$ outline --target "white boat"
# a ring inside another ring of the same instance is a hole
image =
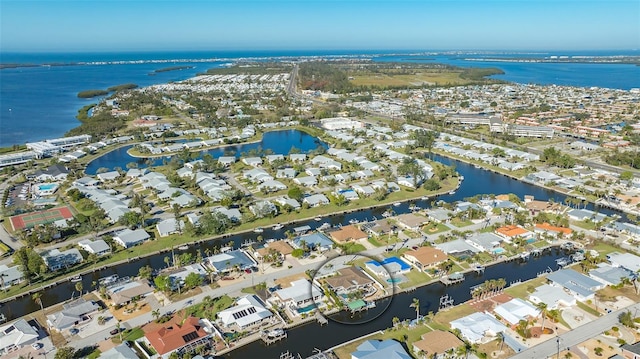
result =
[[[285,333],[284,329],[280,328],[276,328],[271,330],[265,331],[266,336],[272,338],[276,338],[281,336],[285,334]]]
[[[386,211],[381,215],[385,218],[389,217],[393,214],[389,211]]]
[[[322,219],[322,217],[318,216],[316,218],[315,216],[315,221],[321,221]]]
[[[328,223],[327,222],[323,223],[320,227],[317,228],[320,230],[325,230],[331,228],[331,225]]]
[[[460,175],[459,178],[461,183],[464,179],[464,176]]]
[[[283,228],[285,226],[279,223],[275,225],[271,228],[274,230],[279,230]]]
[[[349,221],[350,224],[356,224],[360,222],[356,219],[352,219],[350,220]]]
[[[455,191],[451,191],[447,193],[450,195],[454,195],[455,193]]]
[[[475,166],[474,164],[474,168],[479,169],[483,168],[482,167],[476,164]]]
[[[396,206],[396,207],[401,205],[401,203],[400,202],[396,202],[392,204],[395,206]]]
[[[177,248],[180,250],[187,250],[190,248],[186,245],[182,245]]]
[[[254,229],[253,232],[258,233],[262,233],[264,230],[260,227],[258,227]]]
[[[82,279],[80,275],[76,275],[78,276],[75,276],[70,279],[72,283],[73,282],[80,282]]]
[[[97,281],[102,285],[107,286],[118,281],[119,280],[119,276],[116,274],[113,275],[101,278]]]

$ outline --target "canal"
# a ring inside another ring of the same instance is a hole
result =
[[[536,199],[545,200],[552,198],[560,204],[564,201],[565,196],[552,191],[513,179],[504,175],[480,168],[476,168],[472,165],[445,157],[435,155],[434,160],[449,165],[454,165],[459,173],[465,178],[460,188],[453,194],[442,195],[437,198],[448,202],[459,201],[480,194],[490,194],[513,193],[521,198],[525,195],[533,195]],[[375,218],[380,219],[385,211],[391,207],[396,214],[411,212],[409,208],[412,203],[426,209],[434,199],[418,200],[403,203],[399,206],[386,206],[337,215],[325,218],[319,222],[312,220],[303,221],[285,227],[277,231],[267,228],[260,235],[264,238],[283,238],[286,231],[302,225],[308,225],[313,229],[328,221],[331,225],[346,224],[353,219],[361,222]],[[153,268],[162,268],[166,265],[163,258],[172,255],[169,251],[134,260],[117,266],[104,269],[82,276],[83,289],[90,290],[94,281],[116,273],[121,277],[137,275],[140,268],[147,265]],[[278,148],[274,153],[288,153],[292,146],[304,151],[309,151],[325,144],[314,137],[297,130],[266,132],[262,144],[264,148]],[[39,306],[28,296],[23,296],[14,300],[2,303],[0,310],[9,320],[14,319],[39,310]],[[225,246],[231,242],[237,248],[247,241],[255,241],[257,234],[250,232],[204,242],[187,250],[193,253],[200,250],[204,256],[205,249]],[[63,282],[58,285],[43,289],[42,301],[44,306],[50,306],[69,299],[75,290],[75,283]],[[94,165],[96,169],[100,167],[125,165],[129,159],[111,157],[109,161]],[[609,215],[622,213],[598,207],[599,212]],[[243,152],[248,151],[247,147],[237,147]],[[589,204],[587,208],[594,209]],[[176,249],[176,254],[182,252]]]
[[[373,332],[391,327],[395,316],[402,321],[406,319],[412,320],[416,318],[416,310],[410,306],[415,298],[419,299],[421,316],[431,311],[437,312],[439,308],[440,298],[447,295],[454,300],[453,306],[471,300],[470,287],[480,284],[487,280],[504,278],[508,284],[517,281],[525,281],[536,277],[538,273],[542,272],[549,268],[557,270],[556,259],[561,257],[565,254],[557,247],[546,250],[541,256],[532,257],[527,261],[518,260],[500,263],[486,268],[483,275],[479,275],[474,272],[467,273],[463,282],[455,285],[446,286],[438,282],[418,288],[414,291],[401,293],[376,303],[377,307],[366,312],[361,312],[352,318],[347,313],[336,313],[336,320],[329,320],[329,324],[322,326],[314,321],[288,331],[287,339],[268,346],[261,341],[257,341],[236,349],[228,353],[225,358],[243,359],[264,358],[279,358],[280,354],[288,351],[293,355],[299,354],[304,358],[312,355],[316,348],[324,351],[337,345]],[[383,313],[379,313],[378,308],[387,308]],[[344,324],[350,320],[359,324]],[[368,317],[376,319],[368,321]],[[390,305],[384,301],[391,301]]]

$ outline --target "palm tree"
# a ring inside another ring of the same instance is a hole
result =
[[[36,292],[32,294],[32,299],[35,303],[40,305],[42,313],[43,313],[44,316],[44,311],[42,299],[42,292]]]
[[[505,332],[499,332],[497,338],[497,344],[501,345],[500,346],[499,351],[502,352],[503,347],[505,338],[504,333]]]
[[[419,299],[415,298],[412,299],[412,305],[411,303],[410,307],[415,308],[416,314],[416,320],[420,319],[419,318],[420,303]]]
[[[116,328],[119,334],[120,340],[122,343],[122,335],[121,326],[121,322],[119,319],[116,324]]]
[[[544,334],[544,326],[546,317],[548,313],[547,304],[543,302],[538,302],[540,303],[536,304],[536,308],[540,311],[540,315],[542,316],[542,321],[541,326],[542,330],[542,334]]]
[[[155,321],[157,321],[160,316],[160,312],[159,309],[156,309],[152,311],[152,316],[153,316]]]
[[[82,282],[77,282],[75,285],[75,289],[78,291],[80,296],[82,296],[83,286]]]

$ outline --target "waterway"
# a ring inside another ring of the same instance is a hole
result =
[[[504,278],[508,284],[520,280],[525,281],[536,277],[538,273],[550,268],[553,270],[557,269],[556,259],[564,255],[558,248],[554,248],[537,257],[532,257],[527,261],[518,260],[500,263],[486,268],[483,275],[478,275],[474,272],[467,273],[463,282],[455,285],[446,286],[439,282],[417,288],[415,291],[401,293],[389,298],[377,302],[377,307],[367,312],[360,312],[352,318],[346,313],[337,313],[338,321],[330,320],[327,325],[322,326],[315,322],[310,322],[302,326],[289,330],[287,339],[268,346],[261,341],[257,341],[229,352],[225,357],[237,359],[266,358],[278,358],[281,353],[288,351],[294,355],[298,353],[304,358],[313,354],[314,349],[326,350],[340,344],[367,334],[391,327],[394,316],[398,317],[401,321],[407,319],[411,320],[416,318],[416,310],[410,306],[415,298],[419,299],[420,305],[419,312],[423,315],[430,311],[437,312],[439,307],[440,297],[447,295],[454,300],[455,305],[471,300],[470,287],[480,284],[487,280]],[[391,301],[387,310],[381,314],[375,309],[388,307],[386,301]],[[350,321],[364,324],[345,324],[340,322]],[[368,317],[376,319],[368,322]]]
[[[565,196],[555,192],[510,178],[466,163],[441,156],[435,155],[434,160],[449,165],[454,165],[459,173],[465,178],[460,188],[453,194],[447,194],[436,198],[448,202],[459,201],[476,195],[489,194],[512,193],[522,198],[526,195],[534,195],[536,199],[545,200],[552,198],[560,204],[564,200]],[[410,212],[409,207],[411,203],[405,202],[398,206],[386,206],[330,216],[319,222],[312,219],[289,225],[277,231],[267,228],[260,235],[264,238],[283,238],[285,232],[299,226],[308,225],[314,229],[318,227],[324,222],[328,222],[332,225],[347,224],[350,220],[355,219],[361,222],[375,218],[380,219],[385,211],[390,208],[397,214]],[[82,276],[82,281],[84,289],[90,289],[93,281],[117,273],[120,277],[129,276],[136,276],[140,268],[146,265],[156,268],[161,268],[165,266],[164,258],[171,255],[165,252],[156,254]],[[3,304],[0,311],[6,315],[8,320],[14,319],[38,310],[39,306],[34,303],[29,296],[24,296]],[[250,231],[244,233],[204,242],[189,249],[193,253],[199,250],[204,254],[206,248],[220,247],[225,246],[233,242],[233,246],[237,248],[247,241],[255,241],[258,235]],[[75,288],[75,283],[69,282],[64,282],[58,285],[44,289],[42,299],[44,306],[50,306],[69,299]],[[420,199],[412,202],[423,208],[428,208],[434,199],[424,200]],[[598,209],[599,212],[610,215],[619,212],[606,209]],[[290,148],[292,143],[288,143],[282,148]],[[589,204],[587,208],[594,209]]]
[[[328,145],[317,138],[299,130],[289,129],[290,130],[270,131],[264,133],[260,141],[256,142],[218,147],[208,150],[197,152],[197,159],[201,158],[206,153],[210,154],[213,158],[218,158],[222,156],[234,156],[238,157],[251,151],[256,151],[269,150],[274,154],[278,154],[287,155],[294,148],[300,151],[300,153],[308,153],[320,147],[327,149]],[[127,151],[134,145],[120,147],[90,162],[85,170],[85,174],[94,175],[101,168],[106,168],[110,170],[117,168],[126,169],[128,164],[133,162],[137,164],[138,168],[144,168],[150,166],[159,166],[170,160],[171,156],[164,156],[151,158],[151,162],[147,162],[145,158],[137,158],[129,155]]]

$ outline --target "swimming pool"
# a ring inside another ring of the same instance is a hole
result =
[[[526,243],[532,243],[536,241],[536,238],[534,237],[530,237],[532,238],[528,238],[526,241]]]
[[[505,252],[506,251],[502,248],[496,248],[491,251],[495,254],[500,254]]]
[[[309,312],[317,308],[315,304],[311,304],[307,306],[302,308],[298,308],[297,311],[297,312],[301,314]]]
[[[50,191],[56,188],[57,188],[58,185],[54,183],[49,183],[51,184],[42,184],[38,185],[38,190],[41,191]]]
[[[403,281],[401,278],[388,278],[386,281],[389,283],[399,283]]]

